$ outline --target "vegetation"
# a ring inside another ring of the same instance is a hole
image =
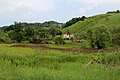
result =
[[[24,30],[22,25],[23,24],[19,23],[16,22],[13,30],[11,32],[10,30],[9,36],[11,39],[12,40],[17,40],[15,41],[20,42],[24,40],[25,38]]]
[[[84,16],[80,18],[74,18],[63,25],[63,23],[60,23],[52,21],[41,23],[26,23],[16,22],[12,25],[0,28],[0,44],[0,57],[0,80],[119,80],[120,78],[120,22],[120,15],[118,10],[117,12],[98,15],[86,18],[85,16]],[[70,40],[64,40],[63,37],[63,33],[68,32],[74,35]],[[13,44],[5,44],[7,43],[15,43]]]
[[[53,27],[49,29],[49,35],[52,35],[53,39],[56,35],[62,35],[62,31],[59,29],[53,28]]]
[[[111,40],[111,34],[108,28],[104,25],[101,25],[99,26],[89,30],[88,31],[87,33],[90,40],[91,47],[94,48],[97,46],[98,49],[101,49],[106,48],[107,45],[110,44]]]
[[[120,45],[120,26],[116,26],[116,27],[112,29],[112,35],[113,39],[112,40],[113,45]]]
[[[112,44],[115,45],[119,45],[120,41],[119,36],[120,31],[119,30],[119,25],[120,25],[119,23],[120,19],[119,20],[120,16],[119,12],[118,14],[116,14],[118,13],[115,13],[111,14],[104,14],[93,16],[88,18],[83,21],[80,21],[68,27],[63,29],[63,32],[66,32],[68,30],[74,34],[77,40],[79,36],[79,40],[88,40],[87,37],[92,37],[90,38],[89,38],[91,46],[94,47],[98,45],[99,46],[98,50],[99,48],[103,48],[105,47],[105,44],[106,43],[107,46],[108,43],[105,42],[107,42],[109,42],[109,38],[111,41],[110,37],[106,37],[108,36],[111,36],[112,40]],[[106,27],[106,31],[104,27],[100,26],[100,24],[102,24],[108,27],[108,30]],[[96,43],[95,39],[96,40],[98,39],[97,43],[101,43],[100,44],[96,44]],[[86,36],[87,32],[90,35]],[[104,41],[99,40],[104,37],[104,39],[101,39]],[[108,34],[106,34],[104,36],[104,32]],[[100,45],[104,46],[104,47],[99,47],[101,46]],[[98,29],[99,26],[99,31]],[[95,30],[92,30],[93,29]],[[100,31],[101,30],[103,31]],[[106,41],[105,39],[106,38]]]
[[[98,24],[103,24],[107,26],[108,26],[109,30],[110,29],[116,28],[115,27],[120,25],[119,23],[120,19],[118,18],[120,18],[120,14],[100,14],[102,15],[98,15],[90,17],[89,17],[83,21],[80,21],[68,27],[63,29],[63,32],[66,32],[68,30],[73,33],[81,35],[87,34],[86,33],[90,28],[94,28],[95,27],[100,25]]]
[[[0,31],[0,43],[4,43],[7,42],[5,43],[11,42],[10,37],[9,39],[8,34],[1,30]]]
[[[80,17],[82,18],[78,17],[80,18],[73,18],[64,24],[63,27],[64,28],[68,27],[78,22],[79,21],[85,21],[83,20],[87,18],[84,16]]]
[[[120,13],[120,11],[118,10],[116,11],[111,11],[107,12],[107,14],[114,13]]]
[[[65,42],[62,37],[57,37],[54,39],[55,43],[56,44],[65,44]]]
[[[26,28],[26,27],[39,28],[39,29],[42,28],[51,28],[49,27],[61,28],[63,25],[63,23],[59,23],[54,21],[47,21],[49,22],[39,23],[21,23],[22,26]],[[4,26],[1,28],[2,30],[7,31],[14,30],[15,24],[13,24],[9,26]],[[17,23],[19,22],[15,22],[13,23]]]
[[[57,50],[50,50],[39,48],[39,50],[35,49],[27,48],[9,47],[13,45],[1,45],[0,48],[0,79],[3,80],[18,80],[22,79],[27,80],[66,80],[102,80],[119,80],[120,76],[120,67],[119,69],[120,63],[119,65],[120,59],[119,52],[100,54],[101,53],[91,54],[84,54],[69,52],[65,52]],[[95,63],[97,62],[91,63],[94,59],[99,59],[100,63]]]

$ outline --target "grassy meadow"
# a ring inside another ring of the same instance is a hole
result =
[[[118,50],[113,52],[99,53],[100,52],[95,53],[91,53],[87,54],[88,53],[73,52],[65,51],[50,49],[38,48],[18,47],[14,47],[15,44],[0,44],[0,80],[119,80],[120,78],[120,51]],[[99,63],[97,62],[92,62],[94,59],[99,61]],[[57,47],[54,45],[48,45],[46,46]],[[66,49],[67,48],[72,46],[65,46]],[[63,47],[65,47],[64,46],[60,46]]]
[[[80,21],[68,27],[63,29],[63,32],[66,32],[68,30],[78,36],[78,35],[82,35],[86,33],[86,31],[90,29],[92,27],[93,28],[100,25],[101,24],[107,25],[110,30],[116,28],[114,27],[119,26],[120,18],[120,13],[116,14],[117,13],[113,13],[109,14],[100,14],[95,16],[89,17],[83,21]]]

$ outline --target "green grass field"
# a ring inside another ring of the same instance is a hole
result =
[[[89,31],[90,28],[94,28],[96,26],[100,26],[98,25],[103,24],[109,27],[109,29],[112,29],[116,27],[117,26],[119,26],[120,20],[120,13],[112,13],[110,14],[102,14],[94,16],[88,18],[83,21],[80,21],[68,27],[63,29],[63,32],[66,32],[68,30],[74,34],[75,35],[80,35],[78,34],[83,35],[84,35],[88,29]]]
[[[77,52],[71,52],[56,50],[49,49],[35,48],[30,48],[14,47],[10,47],[14,44],[0,44],[0,80],[119,80],[120,78],[120,52],[119,50],[112,53],[102,53],[86,54],[81,53]],[[95,59],[99,59],[100,64],[96,62],[92,63],[90,62],[94,60]],[[47,45],[49,46],[56,47],[55,45]],[[60,46],[65,48],[68,46]],[[70,46],[69,46],[67,47],[72,47]]]

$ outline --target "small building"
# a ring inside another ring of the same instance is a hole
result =
[[[65,39],[69,39],[74,38],[74,35],[72,33],[68,32],[66,32],[65,34],[64,32],[63,38]]]

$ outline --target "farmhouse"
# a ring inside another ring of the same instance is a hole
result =
[[[65,39],[69,39],[74,38],[74,35],[72,33],[68,32],[66,32],[65,34],[64,32],[63,38]]]

